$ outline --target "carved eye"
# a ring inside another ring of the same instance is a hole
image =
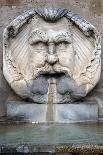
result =
[[[38,41],[33,44],[36,45],[40,46],[44,45],[44,42],[40,41]]]
[[[35,52],[41,52],[46,51],[46,47],[47,47],[45,43],[40,41],[36,42],[34,42],[31,46],[32,51]]]
[[[63,41],[60,41],[55,44],[60,45],[65,44],[69,44],[71,43],[66,40]]]
[[[55,45],[61,49],[65,49],[68,45],[69,43],[66,41],[61,41],[63,42],[59,42]]]
[[[61,42],[57,43],[58,46],[62,46],[65,45],[65,42]]]

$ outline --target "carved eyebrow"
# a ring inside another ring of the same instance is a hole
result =
[[[55,41],[57,43],[66,41],[65,42],[71,43],[72,41],[72,35],[70,33],[66,32],[62,33],[61,33],[57,35],[56,34]]]
[[[46,33],[45,33],[41,31],[37,30],[35,31],[30,35],[29,39],[29,43],[32,44],[39,42],[47,42],[47,37]]]

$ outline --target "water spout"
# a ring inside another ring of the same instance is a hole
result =
[[[54,93],[54,83],[53,78],[50,78],[49,81],[49,85],[48,98],[47,111],[47,113],[46,118],[47,122],[51,122],[54,121],[53,107],[53,103]]]

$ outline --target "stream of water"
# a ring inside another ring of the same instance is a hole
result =
[[[50,78],[49,81],[49,86],[48,99],[47,109],[47,113],[46,118],[47,122],[52,122],[54,120],[53,115],[54,117],[53,110],[53,105],[54,91],[54,83],[53,78]]]

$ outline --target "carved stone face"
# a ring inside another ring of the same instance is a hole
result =
[[[38,69],[39,72],[47,72],[48,74],[52,74],[58,72],[63,72],[63,68],[66,67],[67,72],[70,76],[72,74],[73,70],[74,63],[75,53],[73,49],[73,39],[70,25],[69,25],[67,20],[65,19],[61,19],[61,20],[55,23],[50,23],[43,21],[45,20],[40,20],[35,26],[31,23],[30,35],[28,41],[29,45],[30,57],[29,61],[30,59],[29,65],[28,63],[29,68],[27,72],[33,73],[33,77],[34,79],[37,73],[35,72],[38,67]],[[32,71],[30,69],[31,67]],[[33,22],[35,21],[31,21]],[[58,67],[59,65],[59,69]],[[44,69],[45,67],[45,71]]]
[[[35,25],[37,26],[33,26],[33,24],[31,24],[32,26],[30,32],[29,43],[29,47],[31,55],[31,61],[34,68],[40,68],[47,64],[50,68],[51,66],[51,71],[55,72],[55,65],[59,63],[61,66],[66,67],[69,69],[67,70],[73,71],[74,61],[74,56],[73,43],[73,39],[70,25],[66,19],[61,19],[61,20],[55,23],[50,23],[43,21],[45,20],[41,20]]]
[[[88,37],[83,34],[71,21],[64,17],[54,22],[46,21],[38,15],[36,15],[31,19],[30,23],[25,25],[17,35],[15,38],[9,39],[8,44],[5,48],[4,57],[4,74],[7,80],[16,93],[22,97],[30,100],[37,103],[48,103],[48,96],[50,91],[51,83],[53,86],[53,103],[67,103],[72,102],[80,98],[85,96],[95,85],[98,82],[100,74],[100,58],[99,54],[96,54],[95,41],[94,37]]]
[[[48,93],[49,81],[47,80],[54,79],[56,82],[56,91],[58,95],[58,90],[57,92],[58,87],[57,82],[60,83],[60,78],[64,79],[68,75],[69,79],[73,72],[75,61],[74,62],[75,57],[75,53],[73,47],[73,39],[71,25],[68,21],[67,19],[63,18],[58,21],[59,22],[53,23],[47,22],[41,19],[36,21],[33,19],[30,25],[29,37],[28,42],[28,49],[30,54],[29,55],[28,68],[26,69],[26,73],[27,79],[29,79],[31,90],[30,88],[31,93],[37,94],[38,92],[37,87],[40,87],[39,89],[39,93],[43,95]],[[41,80],[43,86],[41,87]],[[34,96],[34,100],[35,102],[35,98]]]

